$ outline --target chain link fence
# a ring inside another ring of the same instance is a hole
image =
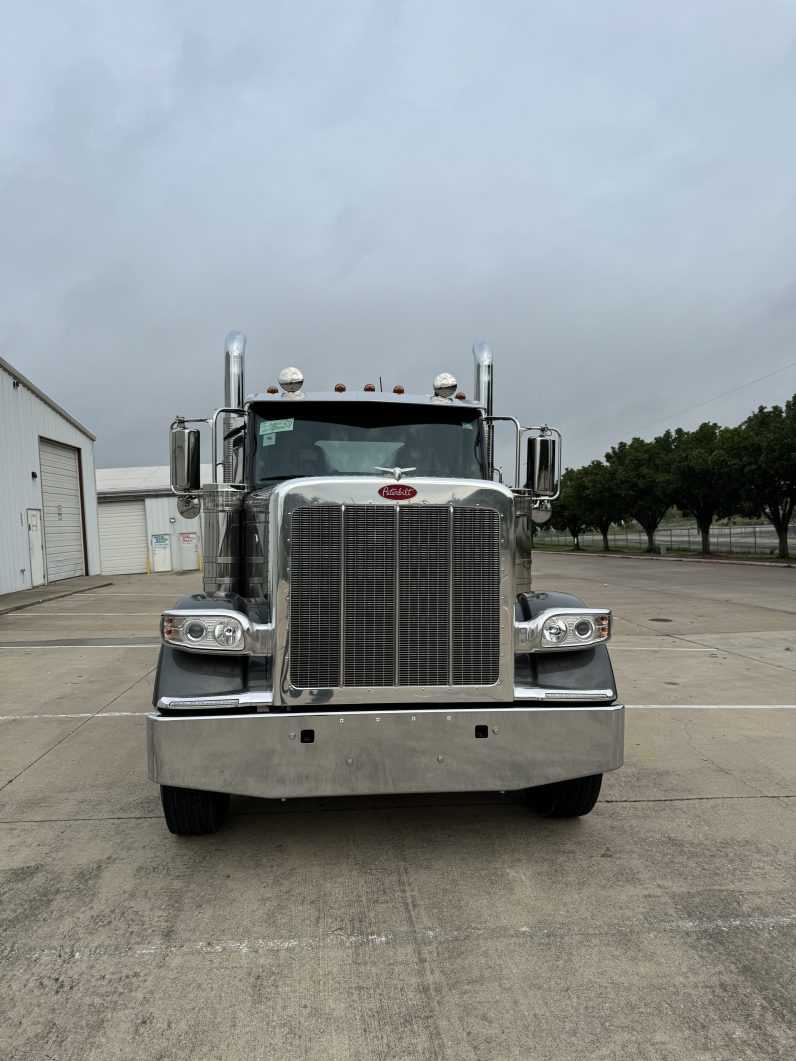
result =
[[[709,534],[711,552],[722,554],[740,554],[777,557],[779,549],[777,534],[769,522],[744,524],[714,525]],[[702,552],[702,537],[695,525],[676,524],[659,528],[655,535],[655,546],[663,555],[667,552]],[[612,527],[608,536],[610,548],[615,551],[644,552],[648,546],[646,533],[636,525],[628,527]],[[572,536],[545,526],[539,529],[534,541],[535,547],[574,548]],[[601,534],[589,531],[582,534],[579,540],[581,549],[589,551],[603,551],[603,539]],[[791,555],[796,555],[796,524],[789,525],[788,542]]]

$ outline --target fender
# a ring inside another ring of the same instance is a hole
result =
[[[614,693],[613,702],[618,698],[616,683],[607,647],[604,643],[587,649],[577,649],[572,651],[538,652],[529,655],[532,681],[542,688],[549,687],[553,689],[612,689]],[[529,620],[547,609],[558,607],[586,607],[585,602],[570,594],[559,592],[536,592],[517,595],[517,607],[520,619]]]
[[[153,706],[157,707],[158,700],[163,696],[190,697],[230,695],[244,691],[248,680],[248,657],[216,654],[204,654],[184,651],[169,645],[161,645],[153,693]],[[207,610],[209,600],[218,606],[231,607],[242,611],[246,610],[244,602],[236,596],[231,598],[209,598],[202,593],[181,597],[175,604],[175,608],[184,609]]]

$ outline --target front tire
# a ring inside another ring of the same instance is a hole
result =
[[[230,800],[229,794],[162,785],[160,789],[162,806],[166,823],[171,833],[182,836],[204,835],[217,831],[226,816]]]
[[[527,790],[528,798],[531,805],[541,816],[553,818],[567,818],[581,816],[589,813],[595,806],[601,789],[602,773],[536,787]]]

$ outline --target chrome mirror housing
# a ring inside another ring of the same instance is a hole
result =
[[[531,490],[534,497],[552,499],[558,496],[558,487],[560,454],[559,439],[552,434],[542,434],[528,438],[527,449],[527,475],[526,488]]]
[[[178,494],[194,494],[200,490],[200,434],[198,429],[189,429],[184,426],[184,421],[177,420],[172,426],[170,433],[170,451],[171,489]]]

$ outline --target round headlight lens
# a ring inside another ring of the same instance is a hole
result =
[[[193,642],[199,642],[207,635],[207,627],[203,622],[196,620],[191,620],[184,626],[184,633],[187,640]]]
[[[557,617],[551,619],[546,622],[543,628],[543,637],[547,642],[555,644],[562,642],[566,638],[567,632],[567,625],[563,618]]]
[[[578,619],[574,626],[574,632],[576,636],[582,640],[590,640],[594,635],[594,624],[590,619],[586,618]]]
[[[224,647],[233,648],[238,646],[241,642],[243,638],[243,630],[241,625],[237,620],[231,619],[225,619],[215,625],[213,632],[213,637],[217,644]]]

